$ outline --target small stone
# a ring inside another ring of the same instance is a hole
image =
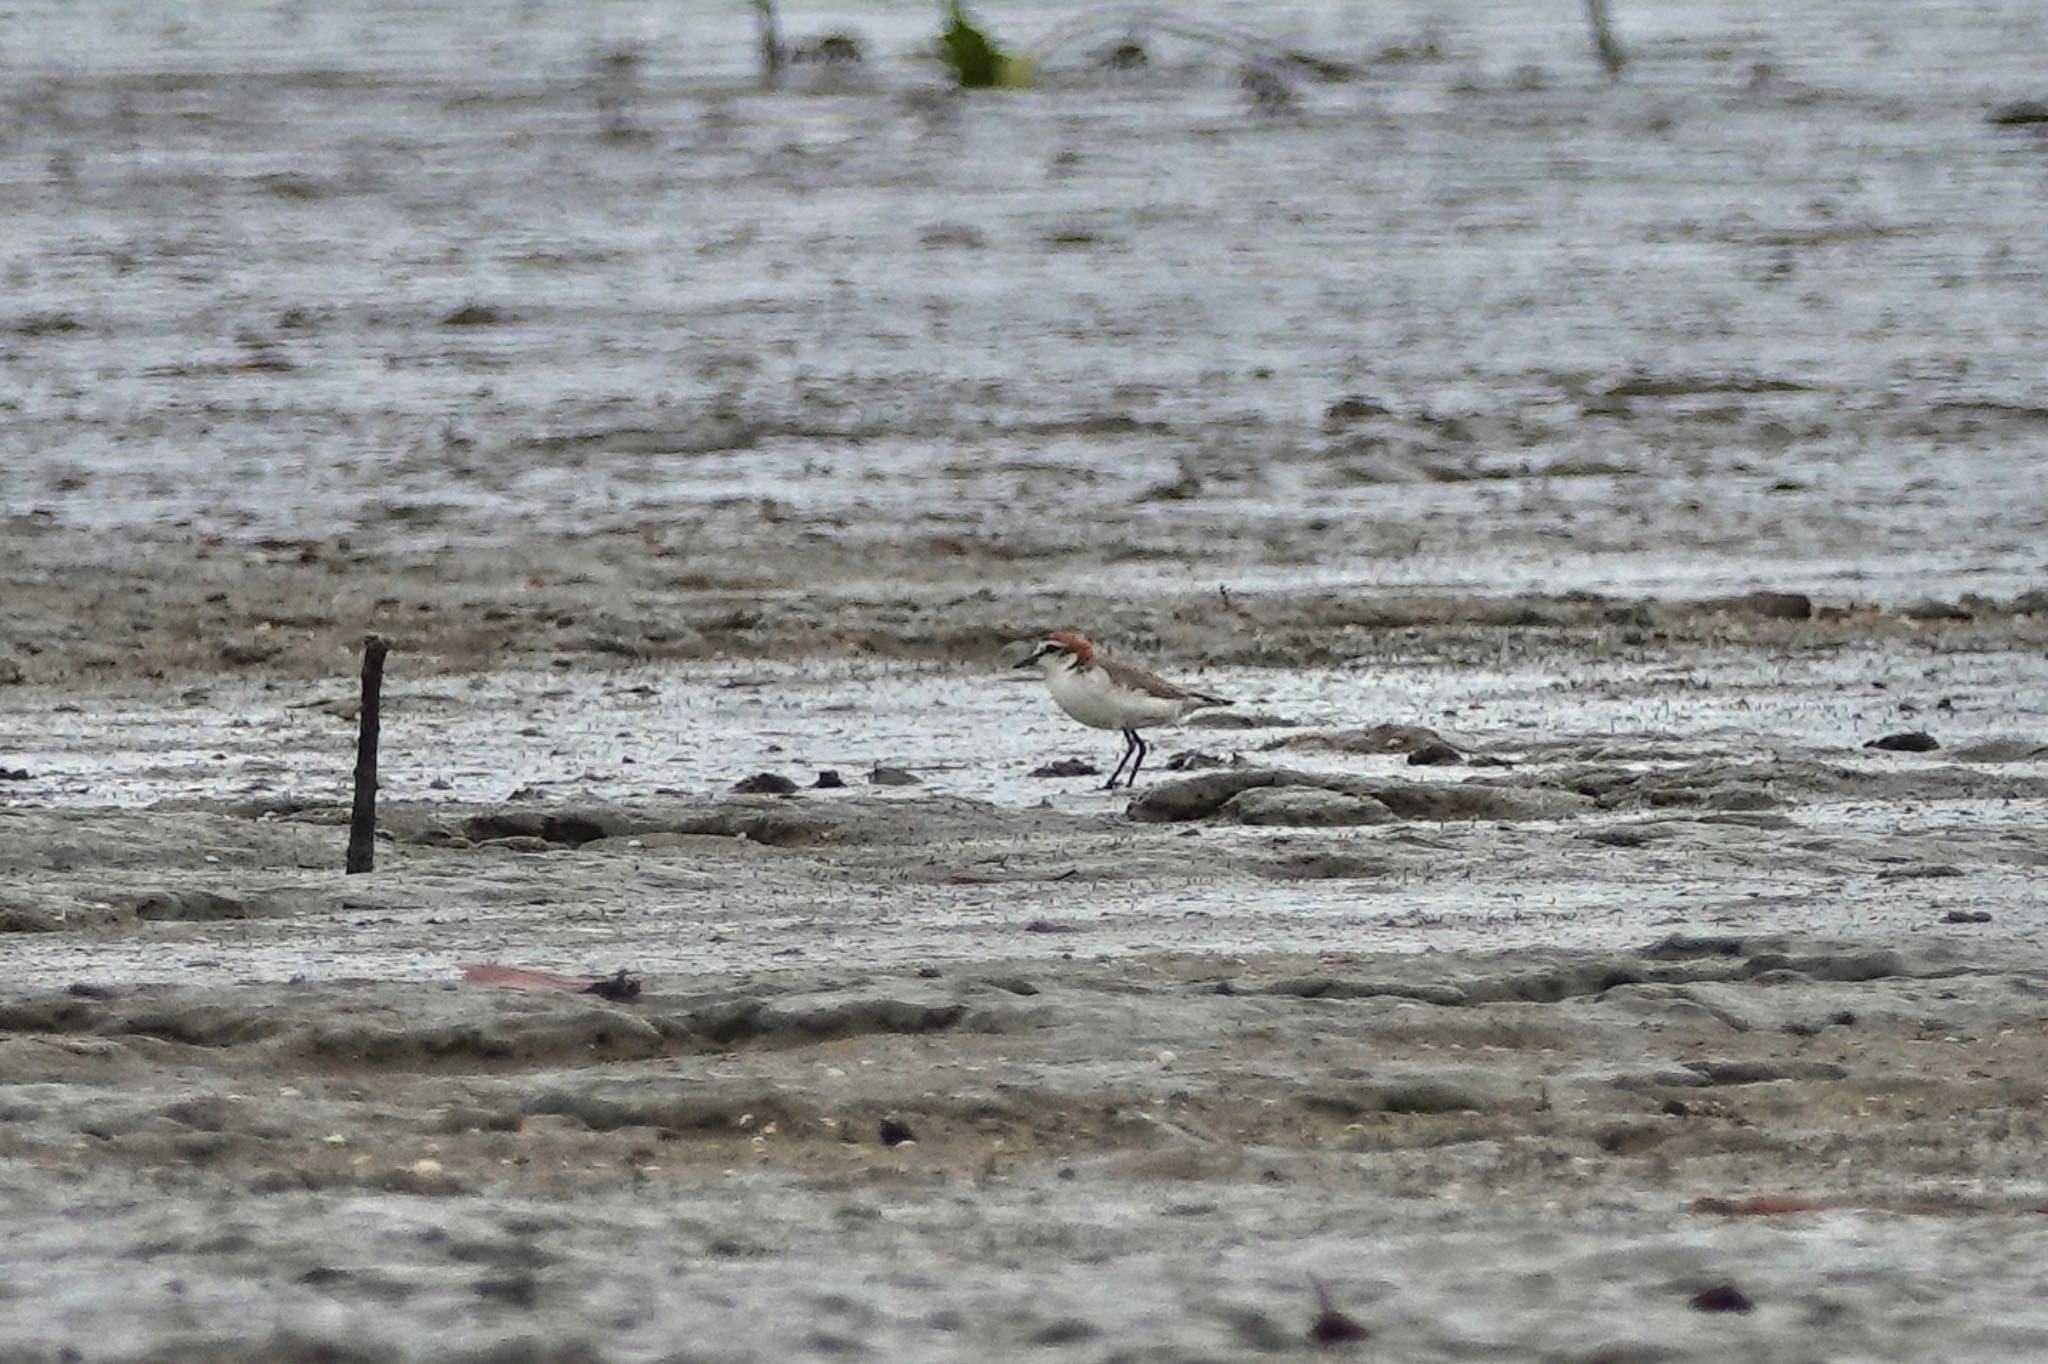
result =
[[[907,1123],[894,1116],[885,1116],[879,1121],[878,1128],[879,1138],[884,1146],[893,1148],[902,1144],[914,1142],[916,1138],[914,1133]]]
[[[1406,764],[1414,766],[1452,765],[1463,761],[1462,755],[1447,743],[1439,740],[1427,743],[1410,753]]]
[[[1049,1324],[1033,1334],[1030,1339],[1033,1344],[1045,1346],[1055,1346],[1086,1341],[1101,1335],[1100,1329],[1088,1322],[1073,1318],[1066,1318]]]
[[[1325,422],[1334,427],[1365,419],[1392,415],[1392,410],[1388,406],[1376,399],[1360,395],[1352,395],[1340,399],[1330,404],[1325,410]]]
[[[1751,1298],[1732,1283],[1721,1283],[1699,1291],[1690,1298],[1689,1304],[1693,1310],[1705,1313],[1751,1313],[1756,1305]]]
[[[497,325],[507,321],[507,316],[501,309],[485,303],[469,302],[445,315],[440,321],[443,327],[471,327]]]
[[[596,980],[585,986],[581,992],[614,1002],[624,1002],[637,999],[641,992],[641,981],[622,968],[610,976]]]
[[[921,779],[909,771],[895,767],[877,766],[869,773],[869,781],[872,785],[897,787],[921,784]]]
[[[1940,749],[1940,744],[1932,735],[1922,731],[1895,733],[1866,743],[1864,747],[1868,749],[1902,752],[1926,752]]]
[[[839,772],[835,769],[826,769],[819,772],[813,784],[813,789],[840,789],[845,787],[846,783]]]
[[[1978,924],[1991,922],[1993,917],[1990,911],[1951,909],[1943,916],[1943,922],[1954,924]]]
[[[793,793],[798,789],[794,781],[779,774],[764,772],[745,778],[733,785],[732,790],[739,794],[766,794],[785,795]]]
[[[1028,776],[1032,778],[1064,778],[1100,775],[1100,768],[1082,759],[1068,758],[1045,764],[1031,771]]]

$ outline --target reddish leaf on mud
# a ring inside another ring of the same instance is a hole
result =
[[[621,972],[613,977],[599,979],[568,976],[554,973],[492,964],[468,964],[463,967],[463,982],[467,984],[505,988],[561,991],[575,993],[595,993],[607,998],[630,997],[638,993],[638,983]]]
[[[1691,1203],[1691,1211],[1695,1213],[1731,1216],[1771,1216],[1823,1210],[1826,1205],[1818,1200],[1790,1194],[1764,1194],[1737,1199],[1701,1198]]]

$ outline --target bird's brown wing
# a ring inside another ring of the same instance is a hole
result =
[[[1164,700],[1190,700],[1212,705],[1232,705],[1231,701],[1214,695],[1183,689],[1146,670],[1108,659],[1098,659],[1095,665],[1105,670],[1111,679],[1121,685]]]

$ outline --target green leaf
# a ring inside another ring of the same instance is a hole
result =
[[[940,39],[940,54],[962,89],[977,89],[1029,85],[1035,70],[1031,61],[1004,52],[967,16],[961,0],[947,0],[947,22]]]

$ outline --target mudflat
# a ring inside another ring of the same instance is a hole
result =
[[[746,15],[529,4],[480,47],[465,11],[421,4],[360,31],[332,16],[197,6],[146,43],[52,10],[11,63],[9,252],[0,585],[0,1361],[1200,1360],[1320,1354],[1407,1360],[2036,1360],[2047,1350],[2043,1089],[2048,1087],[2048,478],[2040,477],[2038,136],[1984,116],[2030,90],[2048,21],[2033,5],[1934,7],[1921,31],[1836,3],[1773,19],[1647,2],[1618,15],[1638,61],[1610,84],[1572,31],[1484,6],[1356,20],[1259,4],[1243,20],[1359,61],[1358,78],[1249,100],[1233,65],[1163,42],[1139,70],[1070,55],[1031,93],[955,98],[915,56],[929,13],[877,9],[868,61],[750,88]],[[1066,625],[1240,704],[1166,734],[1135,793],[1096,790],[1117,749],[1004,667],[1014,643]],[[390,638],[377,870],[342,876],[360,637]]]

